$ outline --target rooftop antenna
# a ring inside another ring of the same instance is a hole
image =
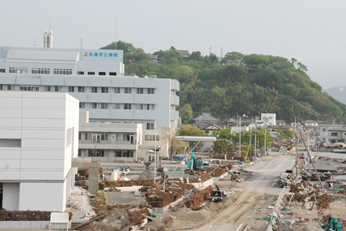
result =
[[[209,55],[211,55],[211,52],[212,46],[210,46],[209,51]]]
[[[221,60],[223,57],[223,48],[221,46]]]
[[[117,21],[115,21],[115,41],[114,45],[115,43],[115,48],[114,48],[116,51],[116,42],[117,28]]]

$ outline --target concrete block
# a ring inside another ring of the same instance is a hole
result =
[[[31,224],[31,229],[40,229],[41,225],[40,227],[41,221],[32,221],[30,222]]]
[[[40,229],[49,229],[50,223],[50,221],[40,221]]]
[[[11,228],[11,222],[9,221],[1,221],[0,224],[0,228],[3,229],[7,228],[7,229]]]
[[[9,221],[11,222],[10,227],[12,229],[20,229],[21,227],[21,222],[19,221]]]
[[[98,172],[99,168],[98,167],[94,168],[96,167],[89,167],[89,180],[98,180]]]
[[[31,221],[20,221],[21,225],[20,223],[20,228],[23,229],[31,229]]]

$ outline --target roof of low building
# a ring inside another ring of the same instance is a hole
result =
[[[197,122],[202,121],[200,122],[205,121],[209,122],[216,121],[220,121],[219,119],[212,116],[211,115],[210,113],[202,113],[201,115],[193,119],[193,120]]]
[[[189,51],[187,50],[178,50],[178,53],[179,51],[181,55],[185,57],[189,57],[190,55]]]
[[[333,129],[328,129],[328,131],[333,131],[346,132],[346,128],[331,128]]]

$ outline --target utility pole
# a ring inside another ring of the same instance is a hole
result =
[[[296,118],[295,121],[295,128],[297,140],[296,155],[296,177],[298,177],[298,172],[299,174],[298,170],[299,154],[298,149],[299,151],[299,135],[297,135],[298,130],[297,125]]]
[[[309,151],[307,151],[307,153],[309,157],[309,159],[310,159],[313,166],[315,172],[320,184],[321,184],[322,189],[324,190],[324,188],[323,183],[322,183],[319,175],[313,161],[312,160],[311,156]],[[307,150],[307,147],[302,134],[302,131],[300,131],[300,135],[302,139],[304,145]]]
[[[255,132],[254,147],[254,161],[255,163],[257,152],[256,154],[257,150],[257,146],[256,142],[257,138],[257,117],[255,117]]]
[[[265,123],[265,135],[264,148],[264,153],[265,151],[264,155],[265,157],[267,153],[266,148],[266,133],[267,119],[268,118],[264,117]]]
[[[239,153],[241,157],[241,116],[239,118],[239,151],[240,153]]]

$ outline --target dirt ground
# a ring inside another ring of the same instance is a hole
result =
[[[261,198],[256,192],[247,192],[233,191],[230,195],[226,202],[222,202],[218,203],[209,202],[202,208],[200,210],[194,211],[190,209],[183,208],[179,208],[176,212],[164,213],[159,215],[166,216],[174,216],[174,221],[171,230],[182,230],[195,229],[200,227],[206,224],[220,224],[224,223],[233,224],[241,222],[242,223],[247,223],[249,220],[248,214],[251,214],[255,207],[258,205]]]

